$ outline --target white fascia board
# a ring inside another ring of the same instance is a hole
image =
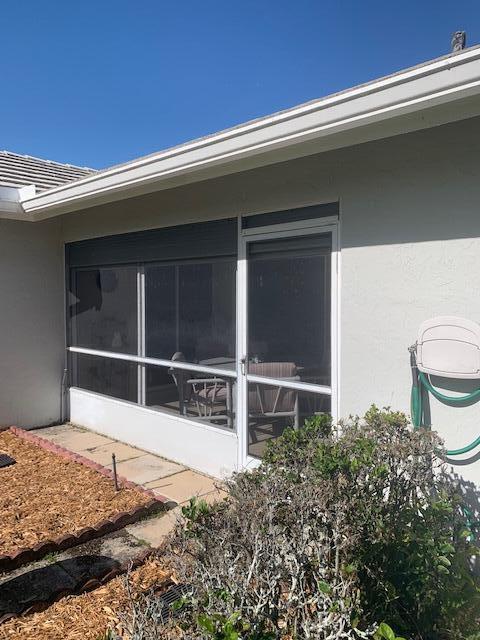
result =
[[[35,186],[31,185],[19,187],[0,185],[0,217],[12,219],[25,220],[26,218],[23,207],[21,203],[23,199],[31,197],[35,195]]]
[[[475,48],[311,103],[202,139],[131,162],[21,200],[27,218],[36,220],[118,199],[118,193],[124,193],[123,197],[143,186],[153,191],[168,187],[172,180],[181,176],[181,183],[193,182],[200,173],[207,180],[210,168],[213,175],[219,175],[219,167],[274,152],[284,148],[328,137],[330,149],[334,148],[335,134],[343,134],[342,146],[345,146],[345,133],[367,125],[383,122],[408,114],[480,94],[480,48]]]

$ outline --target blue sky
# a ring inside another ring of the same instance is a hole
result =
[[[19,0],[2,5],[2,52],[0,70],[3,91],[0,103],[0,148],[81,165],[102,167],[118,163],[355,85],[447,53],[452,31],[466,29],[469,46],[480,42],[480,5],[479,1],[415,0],[234,0],[83,0],[77,3],[64,0]]]

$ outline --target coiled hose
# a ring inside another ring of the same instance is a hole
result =
[[[415,364],[413,367],[414,381],[412,386],[411,399],[411,413],[412,423],[415,429],[421,428],[423,421],[423,413],[422,386],[435,397],[439,400],[453,404],[459,404],[473,400],[480,399],[480,388],[473,391],[471,393],[460,396],[449,396],[442,393],[433,386],[423,372],[419,371]],[[471,443],[459,449],[446,450],[447,456],[453,456],[465,454],[470,452],[480,445],[480,435]]]
[[[475,400],[480,398],[480,388],[462,396],[449,396],[440,392],[433,386],[428,378],[423,372],[419,371],[416,365],[415,354],[413,348],[411,350],[413,381],[411,395],[411,418],[414,429],[419,429],[423,424],[423,413],[422,386],[435,397],[442,401],[454,404],[458,404]],[[446,450],[447,456],[453,456],[465,454],[470,452],[480,445],[480,435],[471,443],[461,448],[457,449]],[[475,530],[480,528],[480,521],[473,520],[472,512],[464,505],[462,509],[467,522],[467,525],[471,532],[471,540]]]

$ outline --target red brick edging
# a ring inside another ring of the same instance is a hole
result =
[[[133,558],[114,568],[107,570],[106,574],[94,578],[90,578],[82,584],[77,586],[73,589],[64,589],[54,594],[47,600],[40,600],[30,603],[19,612],[10,612],[5,613],[0,616],[0,625],[13,618],[17,618],[43,611],[53,603],[68,595],[78,595],[98,588],[106,584],[114,578],[138,567],[142,565],[153,552],[151,548],[142,552]],[[165,587],[169,586],[173,582],[168,582]]]
[[[0,572],[6,572],[11,571],[23,565],[40,559],[47,554],[62,551],[74,546],[85,543],[125,527],[165,507],[170,500],[118,475],[118,482],[121,487],[135,489],[147,495],[150,499],[147,504],[134,508],[129,511],[120,512],[108,519],[103,520],[92,527],[85,527],[72,534],[68,534],[40,543],[30,548],[20,548],[10,554],[0,555]],[[96,471],[102,475],[111,479],[113,478],[113,472],[109,469],[82,456],[66,449],[19,427],[11,426],[9,431],[15,435],[50,452],[54,453],[70,461],[76,462]]]

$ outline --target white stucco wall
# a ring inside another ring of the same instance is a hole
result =
[[[363,412],[371,402],[409,412],[411,376],[407,348],[416,340],[418,327],[422,321],[437,315],[456,315],[480,322],[479,276],[480,272],[480,203],[479,122],[474,120],[460,124],[376,144],[374,149],[363,148],[344,165],[342,199],[341,411],[342,415]],[[432,424],[444,439],[448,448],[456,449],[474,440],[480,433],[480,403],[467,408],[450,408],[432,399],[431,407]],[[480,460],[470,454],[454,465],[454,471],[480,486]],[[462,389],[466,391],[480,385],[475,384]]]
[[[34,223],[0,220],[0,426],[8,426],[14,424],[26,427],[45,425],[60,420],[60,389],[63,366],[64,343],[63,262],[59,222]]]
[[[480,298],[478,294],[480,269],[480,118],[288,162],[64,216],[61,222],[64,241],[247,213],[276,210],[339,199],[341,204],[340,227],[342,276],[341,280],[340,353],[340,414],[363,413],[371,403],[408,411],[411,379],[407,347],[415,341],[418,325],[427,318],[442,314],[464,316],[480,322]],[[452,449],[466,444],[480,433],[480,404],[460,409],[443,408],[432,402],[432,422]],[[464,477],[480,485],[480,462],[474,459],[456,468]]]

